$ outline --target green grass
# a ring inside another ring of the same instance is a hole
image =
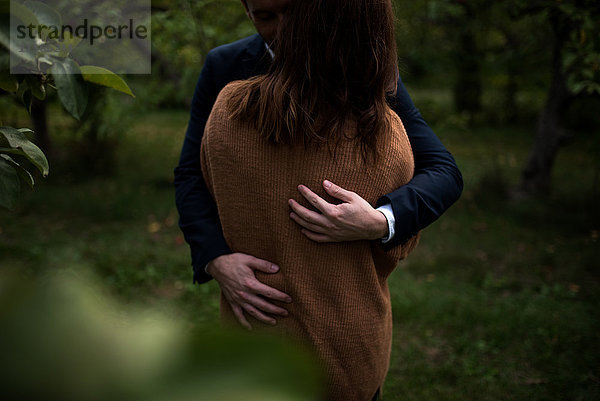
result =
[[[384,392],[385,400],[600,400],[600,325],[597,317],[600,300],[598,265],[600,226],[598,190],[593,184],[598,168],[592,153],[591,138],[584,136],[562,150],[556,164],[553,194],[543,201],[507,201],[504,190],[517,182],[531,142],[529,127],[480,127],[464,129],[461,125],[440,123],[436,132],[455,156],[465,178],[465,195],[441,219],[423,232],[420,246],[390,277],[394,311],[395,333],[391,366]],[[111,175],[86,179],[74,169],[86,168],[65,158],[53,164],[53,174],[32,192],[26,192],[16,212],[0,211],[0,267],[15,267],[29,277],[55,269],[93,270],[116,298],[126,303],[161,308],[192,326],[214,325],[218,320],[218,288],[214,282],[204,286],[192,286],[189,250],[178,229],[172,184],[172,178],[189,113],[169,111],[140,116],[131,129],[120,135]],[[68,131],[69,124],[60,119],[54,123]],[[67,144],[68,134],[58,137]]]

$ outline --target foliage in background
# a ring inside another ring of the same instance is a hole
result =
[[[61,39],[48,36],[31,38],[23,48],[17,49],[11,40],[9,30],[11,17],[19,20],[26,26],[32,25],[61,26],[62,20],[59,13],[42,2],[32,1],[21,4],[11,0],[9,9],[5,5],[0,11],[0,49],[5,55],[0,59],[3,63],[0,67],[0,89],[16,96],[30,113],[45,109],[32,109],[34,102],[46,100],[48,88],[55,89],[65,109],[77,120],[81,120],[88,107],[90,84],[104,86],[134,96],[131,90],[122,78],[107,69],[96,66],[79,66],[76,61],[70,58],[70,54],[82,40],[69,34]],[[10,208],[15,206],[20,189],[20,177],[33,188],[34,178],[23,165],[22,160],[12,158],[10,154],[20,156],[36,166],[45,177],[49,171],[48,162],[43,152],[25,136],[25,132],[34,133],[28,129],[16,129],[9,127],[0,127],[0,206]],[[12,68],[20,74],[12,74],[7,64],[10,59]],[[87,114],[98,115],[92,111]],[[10,58],[6,57],[6,53],[10,53]],[[47,121],[42,121],[45,128]]]
[[[523,169],[521,182],[512,194],[519,196],[546,196],[551,189],[551,176],[555,158],[560,148],[580,130],[587,135],[600,127],[600,118],[592,110],[600,98],[600,21],[600,3],[593,0],[540,0],[530,1],[514,0],[501,2],[490,0],[419,0],[409,3],[396,1],[396,11],[399,21],[397,39],[402,68],[406,68],[405,80],[412,78],[411,73],[421,83],[430,87],[452,87],[453,108],[440,115],[448,121],[461,123],[465,129],[481,123],[512,124],[532,123],[537,120],[534,143]],[[432,119],[425,117],[429,123],[440,117],[434,114]],[[535,93],[535,98],[525,97],[525,93]]]
[[[0,123],[0,207],[12,209],[15,207],[18,196],[21,190],[21,179],[33,189],[35,180],[23,161],[25,160],[37,168],[44,177],[48,175],[49,171],[48,162],[43,152],[27,138],[26,133],[32,133],[32,131],[27,129],[18,129],[4,126]]]
[[[27,37],[27,44],[20,43],[25,47],[18,49],[14,48],[15,43],[10,42],[5,25],[0,38],[0,44],[10,51],[12,71],[19,71],[20,75],[4,75],[10,86],[4,90],[17,94],[27,109],[31,111],[31,104],[34,97],[40,100],[45,100],[47,86],[56,89],[61,102],[67,111],[79,121],[86,109],[88,98],[88,87],[85,82],[105,86],[127,94],[133,96],[132,92],[124,80],[111,71],[101,67],[88,65],[80,66],[70,55],[82,39],[73,35],[65,30],[63,38],[53,38],[49,35],[39,37],[37,31],[35,38]],[[10,7],[11,16],[18,19],[26,26],[62,26],[62,19],[59,13],[42,2],[32,1],[27,2],[23,5],[11,0]],[[4,14],[4,18],[9,19],[9,15]]]
[[[399,50],[401,74],[405,81],[432,89],[453,87],[453,106],[448,112],[453,115],[463,115],[472,122],[491,121],[502,124],[514,124],[529,119],[537,113],[538,102],[525,101],[520,94],[545,89],[548,73],[547,62],[548,58],[544,40],[549,30],[541,18],[535,17],[516,19],[503,2],[480,0],[470,1],[418,0],[413,2],[395,2],[395,10],[397,17],[397,42]],[[426,117],[427,121],[440,119],[436,114]],[[486,93],[493,94],[486,99]]]
[[[600,98],[600,26],[597,22],[600,18],[600,2],[593,0],[535,0],[520,5],[520,12],[524,14],[542,14],[551,28],[549,42],[551,49],[551,79],[544,107],[540,112],[537,124],[535,140],[524,168],[519,188],[520,194],[547,195],[552,188],[551,174],[558,151],[574,133],[565,123],[566,111],[577,96],[586,93]]]
[[[239,0],[154,0],[152,4],[152,26],[153,34],[152,49],[153,73],[162,79],[147,80],[137,91],[148,102],[150,107],[180,107],[189,108],[191,96],[207,53],[213,48],[237,40],[254,33],[254,28],[249,21]]]
[[[589,0],[570,3],[562,2],[555,6],[562,14],[562,18],[566,20],[561,23],[570,24],[569,37],[565,44],[563,63],[563,68],[567,76],[567,84],[571,92],[575,95],[583,94],[594,95],[600,95],[600,28],[597,23],[600,16],[600,6],[597,1]],[[551,14],[557,10],[549,10]]]

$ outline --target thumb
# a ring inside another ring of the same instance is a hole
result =
[[[279,271],[279,267],[271,262],[253,257],[248,261],[248,266],[254,270],[257,270],[266,273],[275,273]]]
[[[326,192],[331,196],[335,198],[343,201],[348,202],[352,201],[354,197],[354,193],[343,188],[327,180],[323,181],[323,186]]]

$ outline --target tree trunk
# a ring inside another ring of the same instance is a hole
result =
[[[47,118],[47,107],[46,102],[38,100],[37,98],[33,98],[31,108],[31,118],[33,126],[33,130],[36,136],[36,142],[48,157],[52,152],[52,144],[48,129]]]
[[[538,118],[535,139],[527,162],[522,174],[522,178],[520,188],[522,192],[531,195],[547,195],[551,189],[551,174],[557,152],[567,136],[565,130],[561,126],[561,115],[570,97],[566,82],[566,75],[563,71],[562,60],[563,46],[568,37],[569,32],[565,29],[559,29],[558,21],[553,21],[553,25],[555,34],[553,48],[552,79],[546,103]]]

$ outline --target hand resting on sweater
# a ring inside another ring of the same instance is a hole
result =
[[[374,240],[386,237],[388,232],[388,225],[387,220],[383,213],[375,209],[365,200],[357,194],[340,187],[326,180],[322,183],[325,191],[331,196],[343,202],[336,205],[328,202],[303,185],[299,185],[298,189],[301,195],[313,206],[322,213],[318,213],[305,208],[293,199],[288,200],[292,211],[289,216],[302,227],[302,233],[311,240],[318,242],[337,242],[359,240]]]
[[[274,305],[267,300],[271,299],[288,303],[292,301],[288,295],[264,284],[256,279],[254,271],[258,270],[265,273],[275,273],[279,272],[279,267],[267,261],[256,258],[252,256],[240,253],[219,256],[208,264],[207,271],[218,282],[223,293],[240,324],[249,330],[253,329],[245,316],[245,312],[264,323],[275,325],[276,321],[271,315],[287,316],[287,311],[283,308]]]

